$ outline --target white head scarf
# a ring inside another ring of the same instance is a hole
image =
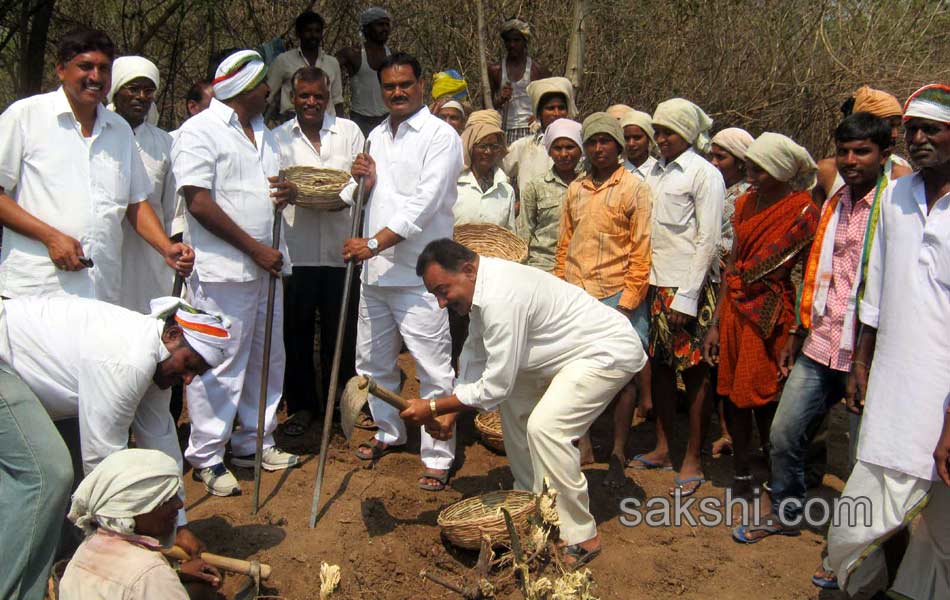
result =
[[[765,132],[753,141],[746,151],[745,159],[754,163],[763,169],[779,181],[789,183],[795,190],[804,190],[813,187],[816,180],[817,166],[807,150],[786,136],[777,133]]]
[[[719,146],[735,157],[740,161],[745,159],[746,151],[755,139],[750,133],[743,129],[734,127],[724,129],[719,132],[712,138],[711,143]]]
[[[232,352],[231,337],[229,333],[230,321],[222,315],[210,314],[193,307],[179,298],[169,296],[153,299],[150,303],[150,316],[163,321],[174,313],[174,318],[181,328],[188,344],[213,368],[219,366]]]
[[[88,535],[99,526],[127,535],[134,534],[134,517],[148,513],[173,497],[181,486],[180,469],[175,460],[159,450],[126,449],[111,454],[96,466],[81,482],[73,495],[68,518]]]
[[[632,125],[640,127],[647,135],[650,139],[651,143],[655,143],[654,134],[654,130],[652,124],[652,116],[645,112],[631,109],[624,113],[619,119],[621,128]]]
[[[555,141],[560,138],[565,138],[574,142],[583,152],[583,141],[581,136],[582,130],[582,124],[570,119],[560,118],[550,124],[543,135],[542,142],[548,152]]]
[[[153,82],[157,90],[160,86],[160,77],[158,67],[148,59],[140,56],[123,56],[115,59],[112,65],[112,82],[110,90],[107,95],[108,109],[116,112],[113,100],[114,94],[125,85],[135,79],[142,77],[146,78]],[[158,123],[158,113],[153,101],[148,113],[147,122],[153,125]]]
[[[440,108],[440,110],[446,108],[451,108],[457,110],[461,113],[464,119],[466,114],[464,108],[461,103],[453,99],[445,102]]]
[[[569,79],[562,77],[550,77],[533,81],[528,84],[526,90],[531,100],[534,115],[537,116],[540,109],[540,102],[542,97],[550,93],[558,93],[563,95],[567,98],[568,114],[569,118],[577,115],[577,109],[574,96],[574,89]]]
[[[214,94],[216,99],[223,101],[234,97],[244,92],[252,90],[265,79],[267,72],[267,67],[259,53],[252,50],[241,50],[230,55],[218,66],[213,83]]]
[[[619,121],[621,120],[627,112],[634,110],[633,108],[625,104],[614,104],[607,108],[605,112]]]
[[[710,142],[708,132],[712,126],[713,122],[700,107],[690,101],[680,98],[674,98],[660,103],[655,110],[652,120],[653,126],[662,126],[674,131],[680,135],[698,151],[705,153],[709,152]]]

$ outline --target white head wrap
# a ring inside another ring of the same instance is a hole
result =
[[[743,129],[734,127],[724,129],[719,132],[712,138],[711,143],[719,146],[741,161],[745,159],[746,151],[755,139],[750,133]]]
[[[712,126],[713,122],[700,107],[690,101],[680,98],[674,98],[660,103],[655,110],[652,120],[653,126],[661,126],[672,130],[680,135],[697,150],[703,153],[708,153],[710,143],[708,132]]]
[[[126,449],[111,454],[101,462],[82,480],[72,497],[72,502],[68,516],[69,520],[88,534],[92,533],[98,525],[126,535],[134,534],[134,517],[148,513],[173,497],[181,486],[180,469],[175,460],[159,450]]]
[[[912,94],[907,101],[904,108],[903,120],[915,117],[950,124],[950,86],[939,84],[929,84],[919,89]]]
[[[614,104],[607,108],[605,112],[619,121],[622,120],[623,116],[629,111],[635,110],[633,108],[627,105],[623,104]]]
[[[777,133],[765,132],[753,141],[746,151],[745,159],[754,163],[763,169],[779,181],[788,183],[796,190],[808,189],[814,186],[816,178],[817,166],[807,150],[786,136]]]
[[[568,116],[573,117],[577,115],[577,109],[574,97],[574,89],[569,79],[562,77],[550,77],[533,81],[528,84],[526,90],[531,100],[534,115],[537,116],[540,110],[540,103],[542,98],[549,93],[558,93],[564,95],[567,99]]]
[[[375,6],[366,9],[359,15],[359,24],[361,28],[381,20],[388,20],[393,21],[390,13],[382,7]]]
[[[644,131],[653,143],[655,143],[654,136],[654,130],[652,124],[652,117],[648,113],[632,109],[628,109],[619,119],[621,128],[632,125],[639,127]]]
[[[583,152],[583,141],[581,136],[582,130],[582,124],[570,119],[560,118],[550,124],[543,135],[542,142],[548,152],[555,141],[560,138],[565,138],[574,142]]]
[[[455,100],[450,100],[443,103],[439,110],[446,108],[450,108],[458,110],[462,115],[464,119],[465,116],[465,110],[462,105],[462,104]]]
[[[122,87],[133,80],[142,77],[149,79],[158,89],[160,85],[160,77],[158,67],[148,59],[140,56],[123,56],[115,59],[112,65],[112,82],[110,90],[107,95],[108,109],[114,112],[115,108],[113,100],[114,94]],[[153,101],[146,120],[153,125],[158,122],[158,113]]]
[[[169,296],[154,299],[150,302],[151,316],[164,321],[174,313],[175,320],[181,328],[188,344],[213,368],[220,365],[230,355],[232,348],[229,331],[230,322],[226,317],[205,312],[191,306],[179,298]]]
[[[229,55],[218,67],[213,81],[214,97],[220,101],[224,101],[245,92],[253,89],[265,79],[267,72],[267,67],[259,53],[252,50],[242,50]]]

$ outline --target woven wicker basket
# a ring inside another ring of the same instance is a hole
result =
[[[469,549],[479,549],[481,545],[481,537],[483,533],[488,534],[493,546],[509,544],[510,540],[503,515],[499,509],[504,508],[508,510],[516,530],[520,535],[527,530],[528,518],[536,509],[536,496],[530,492],[518,490],[505,490],[492,492],[458,502],[444,509],[438,516],[438,523],[448,541],[457,546]]]
[[[295,204],[301,207],[323,210],[338,210],[348,206],[340,199],[339,195],[350,179],[350,174],[339,169],[295,166],[284,169],[281,173],[287,180],[296,184],[298,188],[298,194]]]
[[[483,444],[492,450],[504,454],[505,452],[502,424],[500,414],[495,410],[490,412],[480,412],[474,419],[475,426],[481,436]]]
[[[454,228],[454,239],[479,255],[500,258],[520,263],[526,260],[528,252],[527,244],[512,232],[500,226],[486,223],[479,224],[467,224],[459,225]]]

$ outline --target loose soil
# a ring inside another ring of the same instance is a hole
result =
[[[419,576],[421,569],[435,570],[459,584],[474,565],[477,553],[454,548],[442,540],[436,520],[441,509],[460,499],[512,485],[506,458],[483,447],[469,415],[460,419],[457,470],[444,493],[422,492],[415,483],[422,467],[418,457],[418,433],[411,438],[406,451],[385,455],[372,470],[354,455],[336,426],[328,455],[319,518],[314,529],[308,528],[320,435],[317,422],[302,438],[277,435],[280,447],[306,455],[301,468],[263,475],[259,515],[251,516],[252,470],[234,469],[244,491],[241,497],[221,498],[209,496],[186,472],[187,508],[193,529],[215,553],[265,562],[274,568],[264,593],[274,597],[301,600],[319,598],[320,562],[340,565],[342,572],[341,588],[332,598],[361,599],[456,598],[460,596]],[[602,485],[612,438],[609,412],[595,423],[593,439],[598,462],[583,469],[590,486],[591,505],[604,545],[604,553],[589,565],[596,583],[595,592],[601,599],[658,598],[710,599],[844,599],[843,593],[818,590],[809,580],[819,563],[824,542],[824,531],[805,531],[800,538],[772,537],[750,547],[732,542],[728,526],[626,527],[620,522],[622,499],[667,497],[673,472],[627,470],[627,485],[616,491]],[[831,465],[822,485],[810,493],[832,498],[840,492],[847,456],[847,417],[839,406],[832,413],[828,442]],[[732,461],[728,455],[715,460],[706,455],[703,463],[708,480],[696,497],[722,497],[732,477]],[[639,426],[631,436],[628,456],[652,449],[655,439],[652,421]],[[418,388],[410,359],[404,355],[399,362],[407,376],[404,395],[411,398]],[[502,588],[499,598],[523,598],[510,583]],[[352,446],[371,437],[371,432],[357,430]],[[675,460],[677,465],[686,440],[677,440]],[[758,457],[757,476],[764,477],[764,459]],[[718,435],[718,426],[713,423],[710,440]]]

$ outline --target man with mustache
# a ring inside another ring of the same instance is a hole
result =
[[[402,340],[415,359],[422,397],[432,399],[449,394],[455,377],[450,360],[451,345],[447,315],[427,291],[415,269],[416,260],[428,241],[452,236],[458,177],[462,168],[461,139],[450,125],[430,113],[423,103],[424,85],[418,60],[406,53],[396,53],[386,58],[378,73],[389,117],[370,133],[370,155],[360,154],[353,163],[352,173],[355,178],[364,177],[368,194],[363,237],[346,240],[343,249],[343,259],[363,262],[356,355],[356,372],[373,377],[384,387],[395,391],[401,382],[396,362]],[[371,395],[370,408],[379,429],[373,441],[360,446],[356,453],[363,460],[375,460],[406,442],[406,427],[395,409]],[[446,485],[454,458],[456,440],[439,441],[422,431],[420,455],[425,468],[418,482],[420,489],[440,492]]]
[[[327,211],[292,206],[293,218],[286,226],[288,250],[293,272],[286,282],[285,309],[285,344],[288,364],[284,393],[290,420],[284,424],[284,432],[292,436],[304,433],[315,413],[325,405],[340,310],[346,270],[340,249],[350,232],[353,210]],[[330,86],[326,73],[315,67],[303,67],[291,79],[292,100],[297,116],[273,131],[281,153],[281,169],[296,166],[326,167],[349,171],[356,156],[362,151],[364,137],[356,123],[329,112]],[[341,368],[341,380],[346,382],[354,373],[356,314],[356,302],[350,302]],[[318,393],[313,357],[315,315],[320,315],[320,359],[322,386]],[[350,199],[357,186],[352,182],[341,191],[341,196]]]
[[[849,527],[847,523],[833,525],[828,534],[828,558],[842,588],[853,597],[873,583],[885,565],[880,543],[921,515],[887,597],[922,599],[944,597],[950,586],[946,558],[950,552],[950,480],[947,473],[946,437],[940,436],[950,397],[950,339],[946,334],[950,327],[950,85],[930,84],[914,92],[905,104],[903,114],[904,137],[917,172],[899,179],[882,199],[868,266],[865,291],[859,307],[860,328],[845,398],[850,411],[863,414],[856,463],[841,496],[870,500],[867,526]]]
[[[15,102],[0,117],[0,139],[5,140],[0,151],[0,222],[5,228],[0,267],[0,297],[51,294],[67,294],[117,303],[121,301],[122,252],[121,247],[123,221],[162,256],[167,266],[188,277],[195,260],[192,248],[170,241],[160,219],[147,200],[151,185],[127,122],[101,105],[111,87],[114,44],[102,31],[81,29],[65,35],[59,43],[56,71],[62,85],[56,91]]]

